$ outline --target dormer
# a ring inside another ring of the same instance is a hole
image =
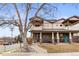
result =
[[[76,24],[78,21],[79,23],[79,17],[77,16],[74,16],[70,17],[61,23],[64,24],[66,26],[68,26]]]
[[[43,19],[39,17],[33,17],[30,19],[30,23],[36,27],[38,27],[42,25],[43,23]]]
[[[43,19],[40,17],[32,17],[30,20],[30,21],[29,25],[31,30],[42,30]]]

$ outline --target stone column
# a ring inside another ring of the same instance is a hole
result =
[[[72,43],[72,35],[70,31],[69,34],[70,43]]]
[[[57,32],[57,43],[59,43],[59,32]]]
[[[54,45],[54,33],[52,31],[52,42]]]
[[[42,43],[42,32],[40,32],[40,43]]]

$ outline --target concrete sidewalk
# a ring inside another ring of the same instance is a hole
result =
[[[79,52],[75,52],[67,53],[37,53],[31,52],[28,52],[24,53],[9,53],[1,55],[3,56],[79,56]]]

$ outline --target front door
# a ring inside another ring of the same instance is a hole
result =
[[[64,34],[64,42],[67,43],[69,42],[69,35],[68,34]]]

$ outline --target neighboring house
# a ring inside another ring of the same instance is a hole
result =
[[[11,37],[3,37],[1,38],[0,39],[0,45],[7,44],[12,44],[15,39]]]
[[[52,19],[53,20],[46,20],[40,17],[32,17],[30,20],[29,27],[30,25],[31,38],[32,36],[33,42],[49,43],[66,43],[79,42],[79,17],[77,16],[71,16],[73,17],[69,17],[68,19],[61,18],[63,19],[56,20]]]

